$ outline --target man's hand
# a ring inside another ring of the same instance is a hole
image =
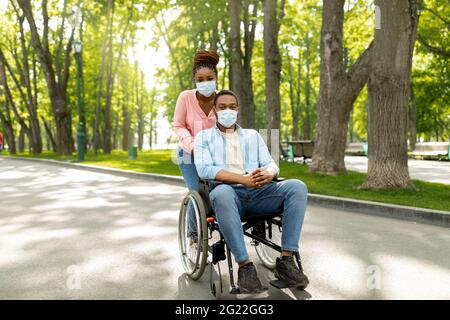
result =
[[[269,183],[273,180],[277,173],[273,171],[263,168],[259,168],[249,173],[251,174],[242,175],[226,171],[227,170],[221,170],[216,174],[215,179],[222,182],[230,184],[241,184],[249,188],[260,188]]]
[[[264,168],[257,168],[250,173],[250,182],[256,186],[256,188],[260,188],[264,186],[272,181],[276,175],[276,172],[273,172],[268,170]]]
[[[243,177],[242,175],[242,179],[241,183],[245,186],[249,188],[261,188],[253,182],[251,176],[249,175],[244,175]]]

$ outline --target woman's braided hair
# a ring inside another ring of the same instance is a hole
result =
[[[216,51],[212,50],[201,50],[197,52],[196,53],[194,57],[193,72],[193,77],[195,77],[196,72],[201,68],[208,68],[212,70],[215,74],[217,76],[218,74],[217,69],[217,65],[219,62],[220,58]]]

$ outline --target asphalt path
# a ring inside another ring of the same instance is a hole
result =
[[[177,238],[178,210],[186,189],[172,185],[144,180],[12,159],[0,158],[0,299],[214,299],[209,292],[209,269],[199,281],[193,281],[184,276],[179,257]],[[268,292],[254,296],[224,296],[234,299],[450,299],[450,229],[417,223],[336,210],[308,205],[300,246],[304,269],[310,280],[310,286],[304,291],[269,288]],[[273,278],[273,274],[259,263],[253,248],[249,245],[249,253],[256,263],[260,277],[265,284]],[[226,273],[222,275],[226,285],[229,278]],[[226,270],[226,264],[222,262],[222,271]]]

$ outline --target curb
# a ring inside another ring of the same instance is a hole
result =
[[[352,212],[415,222],[418,223],[427,224],[450,228],[450,212],[437,210],[381,203],[370,201],[360,200],[330,196],[309,193],[308,196],[308,201],[313,204],[334,209],[338,209]],[[178,186],[184,186],[183,178],[178,176],[173,176],[161,174],[148,173],[125,170],[100,166],[46,159],[30,158],[10,156],[0,156],[2,159],[10,159],[51,164],[63,167],[80,169],[94,172],[117,175],[124,177],[158,181]]]
[[[329,196],[314,194],[307,198],[309,202],[320,206],[371,215],[409,221],[417,223],[427,224],[450,228],[450,212],[437,210],[382,203],[377,202]]]

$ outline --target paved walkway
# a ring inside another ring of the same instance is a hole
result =
[[[165,184],[43,164],[0,158],[0,299],[210,299],[208,270],[198,282],[185,278],[178,255],[177,226],[179,204],[186,189]],[[301,244],[304,267],[312,282],[306,291],[280,291],[272,288],[266,293],[251,298],[266,299],[450,299],[450,230],[445,228],[322,208],[309,205],[303,231]],[[257,267],[262,280],[267,283],[274,275],[258,263]],[[251,247],[249,253],[257,261],[254,251]],[[234,296],[236,300],[245,296]]]
[[[450,161],[417,160],[409,159],[408,162],[410,175],[414,179],[422,180],[432,182],[436,182],[441,183],[450,184]],[[346,156],[345,159],[346,168],[350,170],[362,172],[367,172],[368,162],[367,157],[361,156]]]

